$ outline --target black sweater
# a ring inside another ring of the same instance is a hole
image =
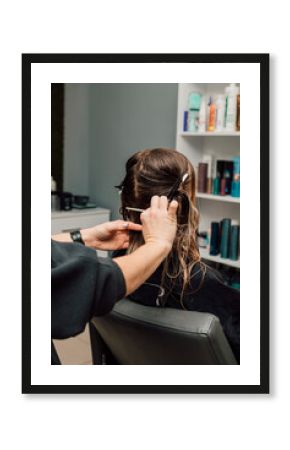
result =
[[[161,292],[160,285],[163,266],[161,265],[145,283],[128,297],[132,300],[148,306],[161,306],[164,298],[167,300],[164,306],[180,309],[184,308],[191,311],[211,313],[219,318],[225,334],[237,360],[239,363],[240,357],[240,295],[239,291],[228,286],[224,282],[222,277],[219,272],[207,266],[205,275],[202,282],[202,273],[200,269],[200,264],[197,264],[193,270],[190,284],[184,293],[182,305],[180,299],[180,294],[182,290],[182,280],[180,277],[170,290],[169,294],[162,297],[158,296]],[[120,251],[113,254],[114,257],[123,255],[125,251]]]
[[[83,331],[87,323],[94,316],[105,315],[112,309],[116,301],[122,298],[126,292],[126,288],[123,274],[117,264],[109,258],[98,258],[95,250],[89,248],[77,243],[60,243],[52,240],[51,245],[51,330],[52,338],[58,339],[62,339],[77,335]]]

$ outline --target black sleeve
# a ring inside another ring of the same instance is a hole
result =
[[[94,316],[107,314],[112,308],[117,300],[121,299],[125,295],[126,289],[124,278],[122,272],[116,263],[108,258],[98,258],[95,250],[91,249],[80,244],[72,243],[60,243],[52,240],[51,247],[51,267],[52,271],[51,286],[51,322],[52,338],[57,339],[64,339],[78,334],[84,330],[86,324]]]

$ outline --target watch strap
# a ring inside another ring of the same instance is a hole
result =
[[[75,230],[71,232],[70,233],[71,238],[73,241],[74,242],[80,243],[84,245],[86,244],[84,242],[81,235],[80,230]]]

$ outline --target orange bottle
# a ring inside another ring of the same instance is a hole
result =
[[[212,97],[210,97],[209,104],[209,118],[208,127],[208,131],[213,131],[215,130],[216,116],[216,107],[212,100]]]

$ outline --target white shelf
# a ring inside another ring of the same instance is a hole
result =
[[[224,202],[240,204],[240,198],[229,196],[230,195],[225,196],[217,195],[202,193],[197,192],[196,195],[197,198],[205,199],[215,201],[219,201]]]
[[[176,148],[189,159],[194,167],[198,167],[198,165],[203,159],[204,155],[211,155],[214,160],[229,160],[240,155],[240,131],[224,129],[221,131],[212,131],[196,132],[183,130],[184,122],[184,112],[188,110],[188,98],[191,92],[199,92],[206,97],[218,95],[224,95],[228,83],[180,83],[178,89],[178,102],[176,136]],[[233,197],[229,195],[225,196],[196,192],[196,200],[200,215],[199,231],[209,231],[212,222],[220,222],[226,217],[231,219],[240,223],[240,198]],[[226,267],[229,266],[239,269],[240,262],[222,258],[219,256],[213,256],[209,255],[209,249],[201,249],[201,256],[206,260],[222,264]]]
[[[206,137],[210,136],[211,137],[216,137],[218,136],[227,137],[227,136],[231,137],[235,136],[238,137],[240,136],[240,132],[238,131],[228,132],[230,131],[218,131],[212,132],[208,131],[204,132],[193,132],[186,131],[179,133],[180,136],[189,137]]]
[[[218,255],[214,256],[209,254],[207,249],[200,248],[200,254],[202,258],[207,260],[226,265],[237,268],[240,268],[240,260],[235,261],[233,260],[222,258]]]

